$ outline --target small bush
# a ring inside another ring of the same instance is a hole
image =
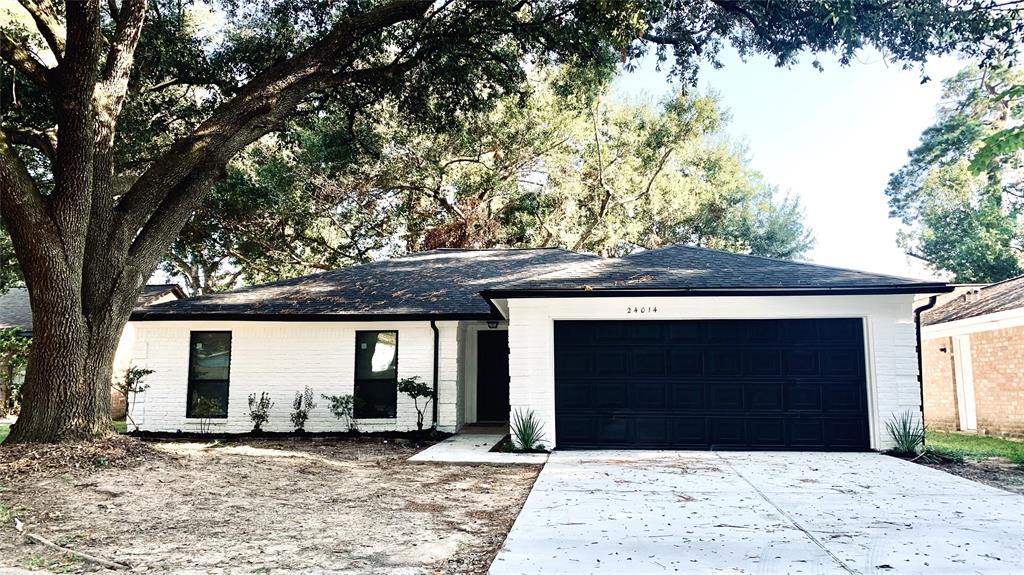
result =
[[[400,379],[397,386],[398,391],[411,397],[414,401],[414,406],[417,412],[417,429],[422,432],[423,426],[423,422],[426,408],[434,398],[434,392],[432,388],[425,383],[418,377]],[[422,409],[418,403],[418,398],[426,398]]]
[[[357,431],[357,426],[354,416],[354,399],[351,394],[338,396],[331,396],[323,394],[320,396],[329,402],[328,410],[345,425],[349,431]]]
[[[249,416],[254,425],[253,432],[258,432],[262,431],[262,425],[269,420],[269,412],[274,404],[268,393],[264,392],[257,398],[255,392],[248,397],[249,412]]]
[[[511,433],[512,441],[516,449],[520,451],[542,451],[546,449],[543,443],[545,439],[543,429],[543,425],[536,417],[532,409],[524,412],[518,409],[513,414],[513,418],[511,426]]]
[[[310,411],[316,407],[313,396],[313,392],[311,388],[306,386],[303,392],[296,392],[295,397],[292,404],[293,410],[290,416],[291,421],[298,432],[303,432],[305,423],[307,422]]]
[[[897,455],[916,455],[924,444],[925,431],[919,419],[913,412],[909,410],[899,414],[893,414],[885,424],[889,434],[895,444],[892,452]]]

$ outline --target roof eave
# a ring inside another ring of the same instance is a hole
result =
[[[130,321],[140,322],[147,321],[250,321],[273,322],[368,322],[401,321],[486,320],[501,319],[501,314],[493,310],[489,312],[469,313],[395,313],[381,314],[365,313],[355,314],[333,313],[269,313],[235,312],[135,312],[131,314]]]
[[[934,293],[947,293],[953,291],[953,287],[937,282],[936,284],[915,284],[886,286],[796,287],[771,288],[767,287],[749,288],[676,288],[654,289],[635,288],[589,289],[569,288],[547,289],[506,289],[486,290],[480,293],[487,299],[601,297],[692,297],[753,296],[796,296],[819,295],[880,295]]]

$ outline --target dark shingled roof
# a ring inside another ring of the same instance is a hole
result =
[[[613,291],[642,291],[725,292],[848,291],[892,291],[899,292],[948,291],[944,284],[765,257],[738,254],[719,250],[680,245],[638,252],[619,258],[592,260],[568,266],[547,274],[536,276],[511,284],[487,294],[496,297],[515,296],[517,292],[571,291],[586,292]]]
[[[332,319],[385,318],[483,318],[496,316],[490,305],[481,295],[481,291],[597,257],[559,249],[515,249],[459,250],[439,249],[389,260],[379,261],[306,276],[249,287],[227,292],[154,305],[133,314],[133,320],[197,318],[240,319],[280,318],[287,315],[292,319],[327,317]]]
[[[24,288],[12,288],[0,296],[0,329],[18,328],[28,335],[32,334],[33,328],[31,309],[28,290]],[[168,294],[173,294],[178,298],[184,298],[185,294],[177,284],[152,284],[144,287],[142,292],[136,302],[137,308],[141,308],[158,299]]]
[[[922,320],[924,325],[932,325],[970,318],[992,313],[1001,312],[1024,307],[1024,276],[1020,276],[982,287],[974,298],[970,298],[965,294],[924,313]]]

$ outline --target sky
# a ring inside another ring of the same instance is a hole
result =
[[[898,65],[887,64],[878,53],[867,52],[847,68],[823,56],[824,72],[815,71],[808,56],[791,69],[776,68],[770,59],[756,57],[744,62],[734,53],[723,53],[721,70],[705,66],[699,75],[698,90],[716,92],[731,118],[726,132],[746,147],[752,167],[783,192],[799,196],[805,211],[805,223],[812,229],[817,245],[805,258],[820,264],[926,279],[934,278],[931,272],[896,246],[899,222],[889,218],[885,189],[889,174],[904,165],[909,150],[917,145],[921,132],[931,124],[941,95],[941,80],[953,75],[965,64],[951,57],[932,60],[924,70],[933,80],[922,85],[920,69],[904,70]],[[625,73],[616,80],[615,93],[626,98],[662,100],[673,88],[665,71],[657,72],[653,57],[646,59],[635,73]]]

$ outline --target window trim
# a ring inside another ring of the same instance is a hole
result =
[[[355,330],[353,350],[354,350],[353,363],[353,389],[352,394],[353,400],[355,400],[358,383],[362,381],[367,382],[373,382],[388,381],[383,379],[362,379],[358,377],[359,369],[358,363],[359,359],[359,335],[365,333],[393,333],[395,338],[395,373],[393,382],[395,386],[395,398],[394,415],[388,416],[357,417],[355,405],[353,407],[353,418],[364,422],[377,421],[393,421],[397,419],[398,411],[398,400],[397,383],[399,379],[399,329],[369,329],[367,330]]]
[[[199,420],[210,419],[219,421],[228,419],[230,410],[230,391],[231,365],[233,357],[233,334],[231,330],[190,330],[189,347],[189,355],[186,375],[187,379],[185,419],[190,420]],[[229,377],[225,380],[193,380],[192,373],[196,338],[197,334],[228,334],[228,362],[227,369]],[[223,416],[207,417],[197,417],[192,412],[192,396],[194,385],[197,381],[203,383],[223,383],[228,391]]]

